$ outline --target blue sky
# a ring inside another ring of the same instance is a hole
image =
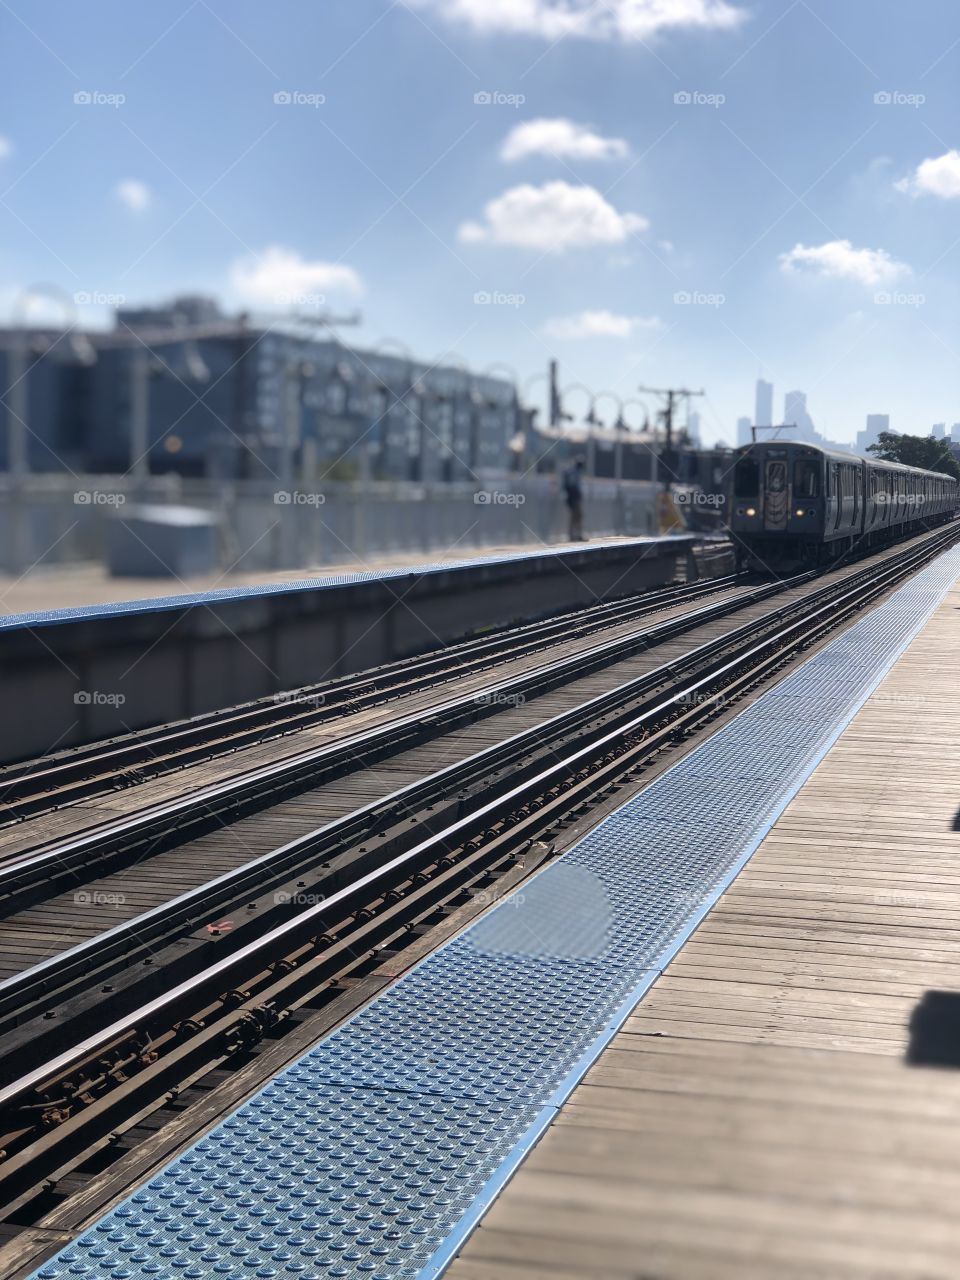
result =
[[[79,306],[82,323],[103,323],[110,295],[146,302],[180,290],[210,291],[231,305],[278,312],[289,296],[363,314],[363,328],[342,331],[347,341],[401,340],[423,359],[449,351],[476,370],[506,363],[524,383],[558,357],[563,381],[630,399],[639,384],[704,386],[704,436],[732,440],[737,416],[752,413],[753,382],[760,373],[775,382],[778,411],[786,389],[804,388],[818,427],[850,441],[868,412],[889,412],[897,429],[926,431],[933,422],[959,419],[960,10],[954,0],[601,0],[172,0],[151,3],[12,0],[3,6],[3,97],[0,115],[0,302],[8,313],[17,291],[41,281],[94,300]],[[587,396],[575,390],[567,407],[582,414]]]

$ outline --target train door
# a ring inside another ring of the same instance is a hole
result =
[[[843,468],[835,463],[831,463],[831,474],[832,482],[831,487],[834,498],[834,513],[833,530],[835,531],[839,528],[842,515],[844,499]]]
[[[773,531],[786,530],[789,511],[788,472],[786,459],[767,459],[765,468],[764,501],[764,529]]]

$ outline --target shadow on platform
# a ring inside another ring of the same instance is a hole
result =
[[[909,1025],[910,1037],[906,1058],[908,1065],[929,1066],[960,1067],[960,992],[928,990],[912,1011]]]

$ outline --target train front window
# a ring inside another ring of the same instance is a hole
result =
[[[737,464],[735,470],[735,497],[744,499],[757,498],[759,494],[759,466],[755,460],[748,458],[743,458]]]
[[[798,459],[795,465],[794,476],[794,499],[811,499],[819,497],[819,486],[820,482],[819,471],[816,460],[812,459]]]

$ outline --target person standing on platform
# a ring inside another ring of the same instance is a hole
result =
[[[574,542],[587,540],[583,528],[583,483],[584,461],[582,457],[578,457],[563,473],[563,486],[568,509],[569,525],[569,541]]]

